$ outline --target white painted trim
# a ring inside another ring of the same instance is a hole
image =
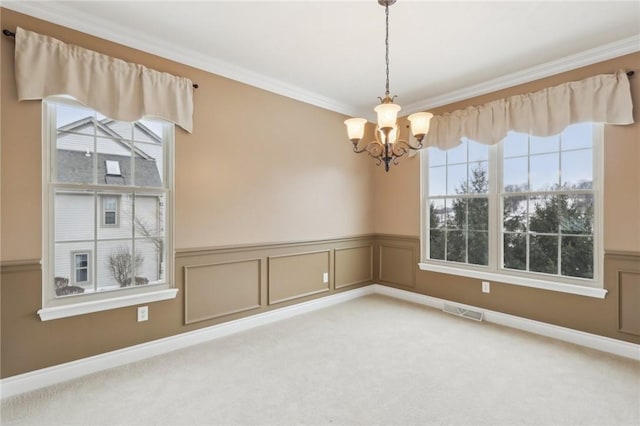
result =
[[[293,305],[201,329],[176,335],[82,359],[6,378],[0,381],[0,397],[4,398],[52,385],[93,373],[174,351],[263,325],[313,311],[374,293],[374,287],[366,286],[360,288]]]
[[[424,305],[441,310],[445,303],[466,309],[483,312],[485,321],[549,337],[620,356],[640,361],[640,345],[576,330],[546,323],[463,304],[390,287],[374,284],[374,293]]]
[[[185,47],[162,43],[137,30],[120,25],[114,22],[108,22],[101,18],[80,13],[71,6],[66,6],[53,2],[10,1],[3,1],[3,7],[99,37],[175,61],[268,91],[326,109],[351,116],[362,116],[372,120],[371,111],[362,109],[305,89],[205,55]],[[404,115],[433,108],[495,91],[628,54],[640,51],[640,35],[637,35],[527,69],[484,82],[410,104],[403,107]]]
[[[177,296],[178,289],[173,288],[166,289],[116,297],[112,298],[91,301],[51,307],[43,308],[37,311],[42,321],[46,321],[85,314],[135,305],[173,299]]]
[[[378,294],[419,304],[442,310],[445,303],[464,308],[482,312],[486,321],[557,339],[640,361],[640,345],[635,344],[497,312],[445,300],[377,284],[371,285],[270,311],[204,328],[98,355],[10,377],[0,380],[0,397],[5,398],[49,386],[97,372],[202,343],[277,321],[282,320],[371,294]]]
[[[629,37],[553,61],[542,64],[480,83],[475,85],[469,86],[438,96],[433,97],[407,105],[403,107],[403,115],[407,115],[483,95],[568,71],[632,53],[640,51],[640,35]]]
[[[554,291],[579,295],[603,299],[607,293],[607,289],[575,285],[550,281],[496,273],[477,270],[466,269],[429,263],[419,263],[419,268],[424,271],[428,271],[455,275],[503,283]]]

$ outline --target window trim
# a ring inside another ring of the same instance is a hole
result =
[[[166,251],[165,278],[163,283],[78,294],[56,297],[54,286],[49,282],[55,271],[55,224],[54,209],[55,185],[51,183],[56,161],[54,149],[50,144],[56,141],[56,127],[55,104],[84,107],[69,96],[52,96],[42,100],[42,151],[42,237],[42,308],[36,311],[42,321],[62,318],[175,298],[179,290],[175,286],[174,270],[175,266],[174,243],[175,184],[174,173],[175,151],[175,124],[168,122],[163,127],[163,140],[168,142],[164,145],[163,165],[165,184],[162,188],[152,188],[136,187],[144,192],[161,192],[165,195],[166,211],[165,247]],[[70,184],[58,184],[57,187],[67,187],[73,189],[82,189],[84,185]],[[113,184],[109,189],[118,189]],[[95,268],[91,268],[93,274]],[[97,220],[102,222],[103,218]]]
[[[420,261],[418,265],[421,270],[455,275],[516,285],[599,298],[604,298],[608,291],[604,288],[603,275],[603,227],[604,203],[603,199],[604,159],[604,124],[593,123],[594,128],[592,165],[594,176],[593,193],[595,197],[594,208],[594,278],[590,279],[538,273],[527,271],[521,272],[504,268],[500,265],[503,254],[501,223],[502,216],[499,209],[502,204],[500,186],[502,182],[502,169],[501,165],[502,143],[489,146],[489,172],[494,174],[490,177],[488,197],[489,201],[489,266],[483,266],[427,259],[429,241],[428,236],[429,225],[428,218],[429,206],[428,187],[428,149],[422,150],[420,157]]]
[[[552,280],[524,277],[513,274],[503,274],[490,271],[484,271],[454,266],[437,264],[435,261],[425,262],[423,261],[418,264],[420,270],[448,274],[507,284],[561,292],[604,299],[608,292],[606,289],[584,285],[569,284]]]

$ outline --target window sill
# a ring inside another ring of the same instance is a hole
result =
[[[178,289],[173,288],[149,292],[106,299],[87,302],[83,302],[60,306],[43,308],[37,311],[41,321],[45,321],[74,316],[135,305],[154,302],[164,300],[174,299],[177,295]]]
[[[461,276],[509,284],[548,290],[579,295],[597,298],[604,299],[607,293],[606,289],[554,282],[549,281],[495,273],[491,272],[480,271],[426,263],[418,263],[421,270]]]

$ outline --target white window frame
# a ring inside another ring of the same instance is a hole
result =
[[[71,252],[71,275],[70,284],[81,286],[86,286],[92,284],[92,268],[93,264],[92,257],[92,250],[77,250]],[[81,255],[87,255],[87,281],[77,281],[77,274],[78,268],[76,264],[76,256]]]
[[[603,286],[603,197],[604,159],[603,140],[604,124],[594,124],[592,153],[593,161],[594,225],[593,233],[594,243],[594,279],[575,278],[527,271],[520,271],[502,268],[502,199],[500,189],[502,185],[502,142],[489,147],[489,266],[483,266],[428,259],[429,247],[429,213],[428,180],[429,174],[428,149],[422,150],[420,158],[421,202],[421,261],[419,265],[420,270],[456,275],[483,280],[555,291],[599,298],[604,298],[608,292]]]
[[[42,101],[42,171],[43,205],[42,308],[37,312],[42,321],[62,318],[175,298],[178,291],[174,284],[174,252],[173,248],[174,234],[173,218],[174,214],[174,125],[168,122],[164,126],[163,142],[164,152],[163,158],[164,182],[163,188],[144,188],[144,193],[156,193],[165,195],[166,228],[165,237],[166,263],[164,269],[164,281],[141,286],[134,286],[106,291],[76,294],[63,297],[56,296],[53,280],[55,271],[55,219],[54,198],[56,189],[71,189],[76,190],[93,189],[97,194],[117,190],[132,192],[133,187],[118,187],[114,185],[90,185],[67,183],[55,183],[56,169],[56,140],[57,136],[55,103],[87,108],[68,98],[56,96]],[[93,277],[96,273],[96,269],[91,263],[90,268]],[[101,217],[100,224],[105,219]]]
[[[101,226],[109,228],[115,228],[120,226],[120,200],[121,198],[119,194],[101,194]],[[108,210],[105,206],[107,199],[114,199],[116,203],[116,206],[114,210]],[[107,223],[106,213],[113,212],[115,215],[115,223]]]

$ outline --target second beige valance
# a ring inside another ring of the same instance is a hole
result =
[[[69,45],[51,37],[17,28],[16,35],[16,78],[19,100],[42,99],[54,95],[69,95],[85,105],[113,119],[124,121],[135,121],[145,116],[162,118],[178,125],[190,133],[193,128],[193,90],[192,83],[189,79],[153,70],[138,64],[130,63],[73,45]]]
[[[433,117],[425,145],[447,149],[458,146],[463,136],[487,145],[499,143],[506,135],[508,131],[515,131],[544,137],[560,133],[565,128],[571,124],[582,122],[594,122],[624,125],[633,123],[633,108],[628,77],[624,71],[613,74],[598,75],[580,81],[570,82],[531,93],[513,96],[495,101],[479,106],[470,107]]]

